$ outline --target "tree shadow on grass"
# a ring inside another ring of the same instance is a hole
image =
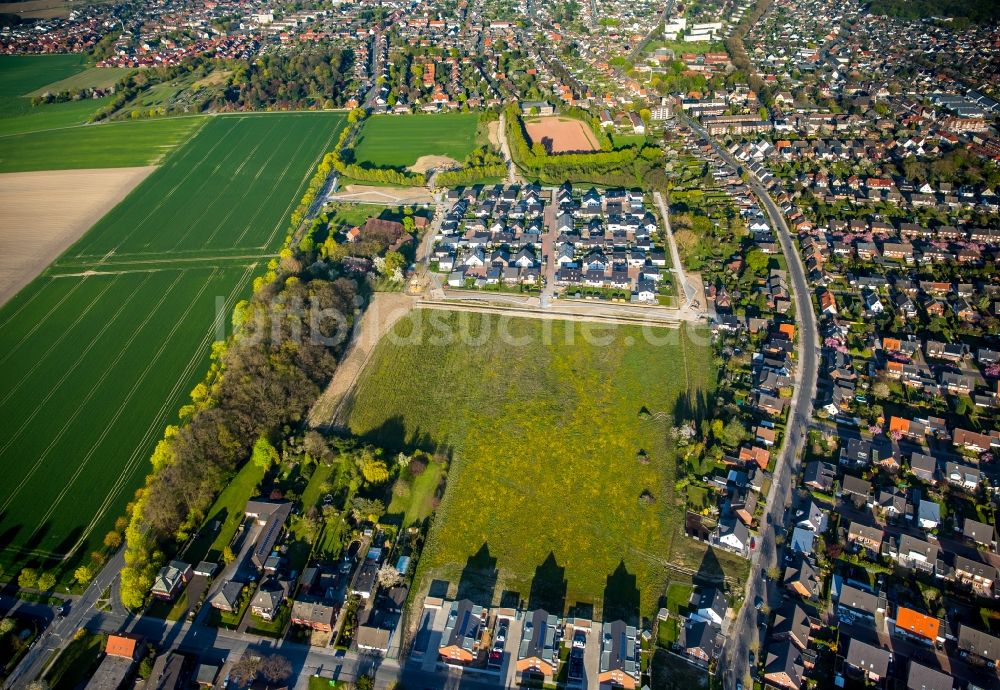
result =
[[[636,575],[629,572],[622,559],[613,573],[608,576],[603,596],[602,619],[606,621],[612,621],[620,619],[631,625],[638,625],[639,621],[640,593],[638,588]]]
[[[457,600],[468,599],[477,604],[487,607],[491,606],[499,574],[497,567],[497,559],[491,555],[487,543],[483,543],[477,552],[468,558],[466,565],[463,569],[458,584],[456,596]]]
[[[545,560],[536,569],[531,585],[527,607],[529,611],[543,609],[551,613],[561,616],[565,610],[567,590],[567,581],[565,577],[565,568],[557,563],[554,553],[550,551]]]

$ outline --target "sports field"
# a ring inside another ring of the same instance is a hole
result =
[[[380,167],[404,168],[413,165],[422,156],[446,156],[461,163],[475,147],[478,117],[477,113],[432,113],[433,114],[385,115],[374,116],[365,121],[354,148],[356,161],[361,164],[368,163]]]
[[[0,430],[0,463],[6,475],[0,489],[0,563],[10,569],[24,563],[82,553],[102,538],[146,473],[149,453],[204,372],[218,314],[226,324],[235,301],[247,295],[249,283],[283,242],[289,212],[296,205],[319,158],[331,147],[344,120],[338,113],[214,117],[86,235],[0,311],[0,411],[5,421]]]
[[[675,458],[666,433],[676,410],[697,407],[683,402],[709,393],[714,383],[709,349],[682,330],[652,329],[659,343],[648,342],[639,327],[596,328],[593,324],[501,318],[484,314],[417,311],[399,323],[377,348],[357,386],[347,422],[351,431],[373,442],[452,454],[446,492],[421,559],[421,586],[440,579],[455,586],[450,594],[498,601],[504,589],[551,608],[583,603],[612,609],[609,616],[632,609],[650,614],[669,580],[689,580],[699,569],[725,567],[730,575],[741,576],[746,568],[723,555],[705,557],[705,547],[682,536],[683,509],[674,499]],[[586,332],[606,334],[606,343],[588,342]],[[467,333],[463,341],[449,343],[449,333]],[[640,462],[640,450],[648,456],[648,463]]]

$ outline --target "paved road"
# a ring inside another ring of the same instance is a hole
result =
[[[11,688],[22,688],[42,673],[46,663],[53,653],[71,640],[73,634],[97,613],[96,604],[106,590],[111,589],[117,590],[117,580],[124,563],[124,549],[120,549],[95,578],[81,597],[74,602],[70,603],[64,617],[58,618],[47,628],[8,678],[4,687]],[[120,603],[115,592],[112,596],[112,607],[120,610]]]
[[[795,384],[783,447],[779,455],[770,492],[759,544],[753,557],[742,610],[738,614],[723,649],[719,667],[724,669],[724,688],[731,689],[741,680],[746,684],[749,673],[748,651],[759,648],[762,643],[755,603],[759,597],[772,607],[781,599],[777,586],[764,580],[768,569],[777,565],[781,556],[776,546],[774,525],[784,525],[785,503],[792,499],[792,475],[798,471],[800,452],[810,420],[816,391],[819,357],[818,332],[803,264],[783,215],[758,179],[750,177],[750,186],[762,204],[776,230],[788,265],[788,271],[794,293],[799,335]],[[695,121],[687,120],[688,124],[713,144],[720,156],[734,168],[740,165]]]

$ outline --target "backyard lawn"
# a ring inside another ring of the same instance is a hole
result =
[[[556,609],[579,603],[615,613],[654,613],[668,580],[689,578],[705,568],[743,578],[747,567],[682,536],[683,501],[674,496],[675,456],[666,431],[675,417],[696,418],[704,414],[715,376],[708,348],[685,330],[650,329],[648,334],[638,327],[597,327],[585,324],[418,310],[402,321],[378,347],[359,382],[347,422],[352,433],[391,450],[422,449],[451,457],[447,487],[417,573],[426,588],[434,579],[452,584],[452,595],[498,600],[504,590],[515,592],[524,600]],[[407,521],[419,515],[418,502],[402,496],[390,506],[390,514],[403,510]],[[585,339],[586,332],[606,338],[601,344]]]

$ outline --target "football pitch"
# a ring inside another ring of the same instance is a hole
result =
[[[334,144],[344,119],[339,113],[300,113],[214,117],[74,246],[0,310],[0,411],[5,421],[0,434],[0,464],[6,472],[0,487],[0,563],[9,571],[29,563],[49,568],[97,546],[142,481],[151,450],[204,372],[219,320],[227,325],[235,301],[248,295],[250,283],[283,242],[290,212],[297,203],[319,158]]]

